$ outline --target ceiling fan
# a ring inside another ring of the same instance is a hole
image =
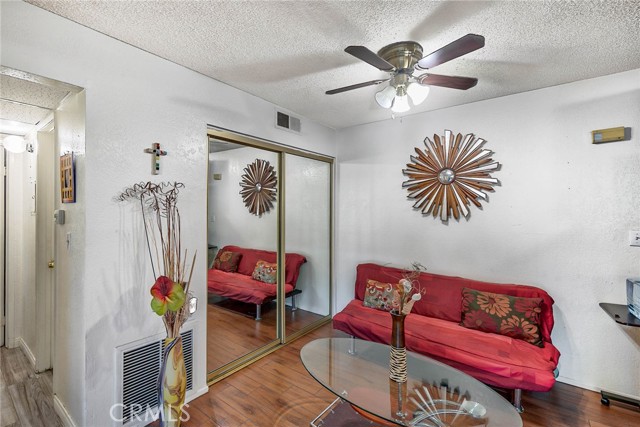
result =
[[[389,86],[375,94],[375,99],[382,108],[391,108],[393,112],[405,112],[409,110],[409,97],[414,105],[420,104],[427,97],[430,85],[465,90],[475,86],[478,82],[477,78],[454,76],[449,76],[426,73],[414,76],[414,72],[427,70],[481,48],[485,45],[485,40],[483,36],[474,34],[468,34],[423,57],[423,50],[421,44],[411,41],[397,42],[386,46],[379,50],[377,54],[363,46],[348,46],[344,51],[379,69],[391,73],[388,78],[369,81],[326,91],[327,96],[355,89],[379,84],[390,81]]]

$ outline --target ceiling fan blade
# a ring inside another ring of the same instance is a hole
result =
[[[385,79],[380,79],[356,84],[335,89],[324,92],[328,95],[331,95],[355,89],[379,84],[390,80],[390,78]]]
[[[441,48],[419,60],[416,66],[417,69],[429,69],[474,51],[483,47],[485,43],[485,40],[483,36],[474,34],[467,34],[459,39]]]
[[[391,71],[395,70],[395,67],[372,51],[367,48],[363,46],[348,46],[344,51],[363,61],[379,69],[379,70],[391,72]]]
[[[473,87],[477,84],[478,80],[477,78],[473,78],[457,76],[450,76],[431,74],[424,74],[415,78],[420,84],[425,85],[438,86],[456,89],[465,90]]]

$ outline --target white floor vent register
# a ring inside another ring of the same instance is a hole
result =
[[[117,401],[121,402],[121,414],[112,414],[122,421],[122,425],[137,425],[136,421],[141,421],[148,409],[157,410],[157,382],[162,356],[163,339],[159,339],[131,345],[118,348],[118,370],[121,380],[121,398]],[[187,378],[187,392],[192,391],[193,383],[192,379],[193,369],[193,328],[182,332],[183,348]]]

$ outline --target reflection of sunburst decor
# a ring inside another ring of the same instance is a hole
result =
[[[426,150],[415,147],[417,156],[410,156],[411,162],[403,172],[409,179],[402,184],[408,191],[408,197],[416,200],[413,207],[425,214],[439,215],[441,220],[446,222],[452,213],[457,221],[461,214],[468,219],[470,202],[480,208],[480,199],[487,201],[486,191],[493,191],[493,185],[500,185],[498,180],[490,176],[490,172],[498,170],[501,164],[492,161],[491,156],[494,152],[481,148],[486,141],[471,134],[464,136],[460,133],[454,136],[450,130],[445,130],[444,138],[434,135],[433,141],[427,137],[424,141]]]
[[[258,159],[244,168],[244,173],[241,177],[240,185],[242,188],[240,193],[246,206],[253,215],[261,216],[273,208],[273,204],[276,200],[276,192],[277,178],[273,167],[268,161]]]
[[[422,387],[422,391],[417,387],[413,390],[417,399],[412,396],[408,399],[417,407],[411,425],[417,427],[448,426],[452,427],[461,426],[486,426],[489,420],[486,417],[487,410],[483,405],[477,402],[469,400],[469,393],[468,391],[463,394],[449,389],[445,386],[438,386],[427,384]]]

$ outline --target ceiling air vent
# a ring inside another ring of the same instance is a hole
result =
[[[299,118],[291,116],[285,113],[276,110],[276,127],[282,129],[297,133],[301,133],[301,121]]]
[[[145,411],[149,408],[157,408],[157,380],[159,374],[164,340],[160,339],[120,351],[120,359],[122,376],[121,381],[122,405],[122,425],[137,425],[145,419]],[[193,329],[182,332],[183,351],[187,376],[187,393],[193,389]],[[152,421],[147,419],[142,425]]]

